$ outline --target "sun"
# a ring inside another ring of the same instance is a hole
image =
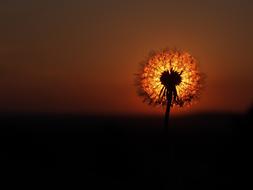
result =
[[[168,98],[169,93],[171,97],[171,106],[177,106],[181,107],[186,105],[190,105],[199,98],[200,92],[203,86],[203,74],[199,71],[198,62],[192,55],[187,52],[179,50],[164,49],[164,50],[159,51],[151,53],[145,61],[141,63],[141,68],[139,72],[136,76],[136,83],[138,90],[139,95],[143,97],[145,102],[152,105],[166,105]]]

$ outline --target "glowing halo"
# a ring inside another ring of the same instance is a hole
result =
[[[189,105],[193,102],[199,98],[200,92],[203,86],[203,77],[202,73],[200,73],[197,60],[191,55],[187,52],[178,50],[164,49],[164,50],[151,53],[145,61],[141,63],[141,68],[139,72],[136,76],[136,83],[138,90],[138,94],[143,97],[145,102],[152,105],[166,105],[167,99],[165,94],[165,90],[173,90],[173,97],[171,102],[171,106],[181,106]]]

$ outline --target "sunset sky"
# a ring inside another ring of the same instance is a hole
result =
[[[206,88],[203,92],[200,101],[189,109],[173,109],[172,113],[184,113],[206,111],[226,111],[245,112],[253,103],[253,1],[249,0],[179,0],[175,1],[161,0],[151,1],[141,0],[29,0],[0,0],[0,90],[0,112],[42,112],[65,113],[114,114],[150,114],[163,112],[163,109],[151,107],[143,103],[141,98],[137,96],[136,89],[134,85],[134,74],[138,70],[140,62],[145,59],[151,50],[158,50],[165,47],[176,47],[188,51],[198,59],[202,71],[207,75]]]

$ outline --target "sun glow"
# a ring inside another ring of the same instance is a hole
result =
[[[136,80],[138,88],[139,95],[144,97],[144,101],[154,105],[165,105],[167,100],[165,94],[165,90],[169,90],[173,91],[174,98],[172,99],[171,106],[176,105],[180,106],[189,105],[195,100],[199,98],[199,92],[202,87],[202,75],[199,71],[197,61],[195,58],[188,53],[183,51],[166,49],[161,51],[151,53],[147,60],[141,63],[141,69],[137,76]]]

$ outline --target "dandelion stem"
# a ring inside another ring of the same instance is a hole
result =
[[[172,92],[171,90],[167,90],[166,95],[167,102],[165,115],[164,126],[164,131],[166,135],[168,134],[169,120],[170,114],[170,110],[172,99]]]

